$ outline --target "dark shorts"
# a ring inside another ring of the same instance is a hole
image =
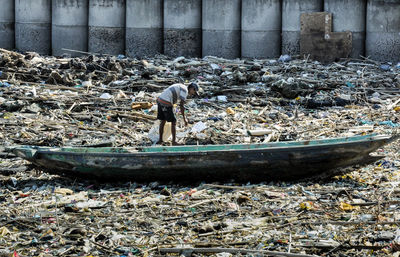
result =
[[[168,106],[162,105],[159,103],[158,104],[158,110],[157,119],[162,120],[164,120],[168,122],[176,122],[176,118],[173,111],[173,107],[172,106]]]

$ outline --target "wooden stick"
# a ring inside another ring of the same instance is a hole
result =
[[[337,246],[329,245],[309,245],[301,244],[297,244],[292,246],[299,248],[310,248],[327,249],[331,249],[332,252],[339,249],[344,250],[356,249],[361,250],[365,249],[376,250],[380,250],[380,249],[388,247],[388,245],[370,245],[372,246],[364,245],[353,245],[347,244],[349,245],[341,244]],[[321,255],[323,256],[331,256],[327,253],[325,254]]]
[[[75,248],[75,247],[73,244],[72,246],[59,254],[59,256],[63,256],[64,255],[70,251],[74,250]]]
[[[215,201],[218,201],[218,199],[209,199],[207,200],[206,200],[193,204],[189,206],[188,207],[188,208],[192,208],[208,203]]]
[[[65,86],[61,86],[52,84],[44,84],[33,82],[19,81],[21,85],[22,84],[26,84],[37,85],[43,87],[49,88],[55,90],[66,90],[78,92],[84,90],[80,88],[78,88]]]
[[[134,120],[155,120],[157,119],[156,116],[143,114],[138,112],[131,112],[128,114],[122,113],[118,113],[118,116],[121,117]],[[133,115],[128,115],[131,114]]]
[[[394,108],[392,107],[394,107],[400,102],[400,98],[397,100],[392,104],[388,106],[387,105],[387,110],[390,110]]]
[[[161,248],[160,247],[159,252],[164,253],[179,253],[183,252],[200,253],[220,253],[224,252],[236,254],[241,253],[247,254],[250,253],[257,253],[264,254],[272,256],[277,256],[298,257],[315,257],[316,255],[299,254],[291,253],[279,252],[275,251],[259,250],[244,249],[236,248]]]
[[[113,55],[103,54],[96,53],[90,52],[88,52],[76,50],[64,48],[61,49],[61,50],[70,52],[83,54],[92,55],[102,55],[107,56],[111,56]]]
[[[384,222],[374,221],[351,221],[347,222],[343,221],[319,221],[315,222],[299,222],[289,223],[279,226],[275,227],[278,229],[288,226],[293,225],[323,225],[328,224],[345,226],[352,225],[395,225],[399,226],[400,225],[400,221],[388,221]]]
[[[354,203],[350,203],[351,205],[356,206],[370,206],[375,205],[392,204],[399,204],[400,202],[399,200],[393,200],[389,201],[375,202]]]
[[[98,243],[93,240],[90,240],[90,242],[99,247],[103,250],[109,253],[110,253],[114,252],[108,247],[102,245]]]
[[[230,186],[224,185],[208,184],[204,184],[203,187],[213,188],[228,189],[235,189],[239,190],[248,189],[255,189],[255,186],[247,187],[249,186]]]
[[[70,108],[65,112],[68,114],[70,114],[73,109],[76,105],[76,102],[74,102]]]
[[[12,55],[21,57],[22,58],[26,57],[25,56],[16,52],[11,51],[1,48],[0,47],[0,52],[1,52]]]

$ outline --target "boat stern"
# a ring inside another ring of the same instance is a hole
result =
[[[20,157],[29,161],[31,161],[35,160],[38,149],[38,147],[34,146],[9,146],[11,147],[6,147],[5,150],[7,152],[12,153],[19,157]]]

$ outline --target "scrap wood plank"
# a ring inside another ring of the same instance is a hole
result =
[[[349,57],[352,49],[352,33],[348,31],[344,32],[332,32],[332,14],[325,12],[318,12],[314,13],[305,13],[301,14],[301,24],[300,47],[300,51],[302,55],[310,55],[310,58],[326,63],[336,61],[340,59]]]

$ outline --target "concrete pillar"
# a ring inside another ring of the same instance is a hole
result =
[[[281,48],[281,5],[279,0],[242,0],[242,22],[241,45],[241,56],[247,58],[270,58],[279,57]]]
[[[179,56],[194,57],[201,57],[202,36],[201,21],[201,9],[202,7],[201,0],[164,0],[164,54],[175,57]]]
[[[0,7],[1,5],[0,12],[0,48],[11,49],[15,48],[15,34],[14,23],[15,19],[14,0],[0,0]]]
[[[300,21],[300,17],[302,13],[320,12],[323,10],[323,0],[283,0],[282,5],[282,54],[296,55],[300,54],[300,32],[301,26]]]
[[[227,58],[236,58],[240,57],[241,53],[241,0],[203,0],[202,11],[202,27],[203,31],[202,52],[203,56],[212,55]]]
[[[126,21],[126,41],[127,55],[131,57],[136,57],[153,56],[157,54],[163,53],[163,0],[128,0],[127,4]]]
[[[400,62],[400,0],[368,0],[367,11],[366,46],[366,55],[373,59],[380,61],[385,61]]]
[[[53,13],[52,22],[52,45],[53,55],[60,56],[64,53],[72,54],[70,56],[79,56],[82,54],[61,50],[64,48],[82,51],[88,51],[88,0],[76,0],[72,1],[58,0],[53,0],[52,13]]]
[[[125,53],[125,0],[89,0],[89,35],[88,39],[89,43],[89,52],[108,54],[114,55],[123,54]]]
[[[21,51],[34,51],[40,54],[48,55],[51,54],[51,0],[15,0],[15,38],[16,48]]]
[[[364,56],[365,50],[365,28],[366,6],[366,0],[324,0],[324,11],[327,12],[332,13],[333,19],[333,32],[341,32],[348,31],[352,32],[352,49],[350,57],[355,58],[360,58],[360,54]]]

